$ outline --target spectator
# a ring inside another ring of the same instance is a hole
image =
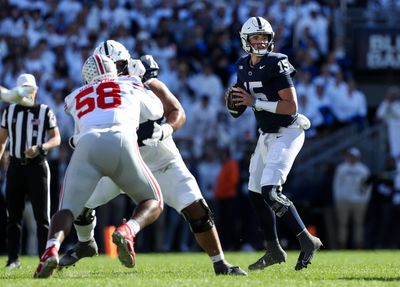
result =
[[[347,87],[346,91],[342,94],[337,94],[334,101],[335,105],[336,116],[341,123],[355,123],[359,131],[364,128],[366,124],[367,109],[367,105],[366,100],[364,93],[357,89],[356,83],[354,79],[350,78],[347,83]]]
[[[390,86],[386,92],[385,98],[380,104],[377,110],[376,116],[379,120],[384,120],[387,126],[390,155],[398,160],[400,153],[400,88],[397,86]]]
[[[221,161],[222,165],[217,178],[216,183],[214,196],[218,209],[217,225],[221,239],[221,243],[225,250],[233,250],[235,246],[236,224],[238,215],[237,210],[237,193],[240,176],[239,173],[239,166],[236,160],[231,158],[229,148],[221,148],[220,153]]]
[[[351,246],[359,249],[364,247],[364,221],[368,202],[370,198],[371,188],[365,183],[370,174],[370,170],[365,164],[361,162],[361,151],[354,147],[347,150],[344,156],[344,161],[337,166],[335,172],[333,182],[333,190],[337,221],[337,236],[339,248],[343,249],[347,247],[348,231],[351,223],[353,244]]]
[[[394,188],[394,180],[396,173],[396,162],[393,158],[388,157],[385,168],[384,170],[370,176],[368,180],[372,186],[371,197],[368,206],[366,217],[366,248],[391,248],[392,226],[392,222],[391,218],[393,213],[393,207],[392,200],[395,189]]]

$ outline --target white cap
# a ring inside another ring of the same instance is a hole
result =
[[[35,77],[31,74],[22,74],[18,77],[17,82],[17,86],[29,86],[37,88]]]
[[[349,148],[347,152],[348,152],[348,154],[353,156],[357,158],[360,158],[361,157],[361,153],[359,149],[354,147],[350,148]]]

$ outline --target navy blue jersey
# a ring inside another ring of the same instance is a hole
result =
[[[270,53],[262,57],[262,60],[254,66],[250,66],[250,55],[242,56],[237,62],[237,85],[250,93],[254,97],[262,100],[275,102],[281,99],[278,92],[283,89],[293,87],[292,77],[296,72],[294,67],[290,64],[286,55],[278,53],[270,52]],[[297,115],[283,115],[269,112],[264,110],[260,111],[254,110],[254,112],[258,126],[263,132],[272,133],[278,132],[280,127],[286,127],[295,122]]]

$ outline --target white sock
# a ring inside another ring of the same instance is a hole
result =
[[[129,226],[134,235],[137,235],[135,234],[139,233],[140,229],[140,225],[135,220],[131,219],[126,223]]]
[[[76,229],[78,240],[81,242],[86,242],[94,238],[94,230],[97,222],[97,218],[95,216],[94,219],[91,224],[82,226],[83,225],[78,225],[74,224],[75,229]]]
[[[214,263],[219,262],[219,261],[224,260],[224,253],[222,252],[219,254],[214,256],[210,256],[211,261]]]
[[[60,249],[60,245],[61,245],[60,241],[54,238],[50,239],[49,239],[46,244],[46,249],[47,249],[53,246],[54,245],[58,251]]]

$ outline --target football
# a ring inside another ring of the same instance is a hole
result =
[[[240,116],[246,109],[247,106],[242,105],[238,106],[236,106],[234,101],[232,100],[238,97],[234,95],[236,94],[234,93],[236,85],[234,85],[232,89],[228,94],[226,101],[226,105],[228,110],[233,117],[236,118]]]

